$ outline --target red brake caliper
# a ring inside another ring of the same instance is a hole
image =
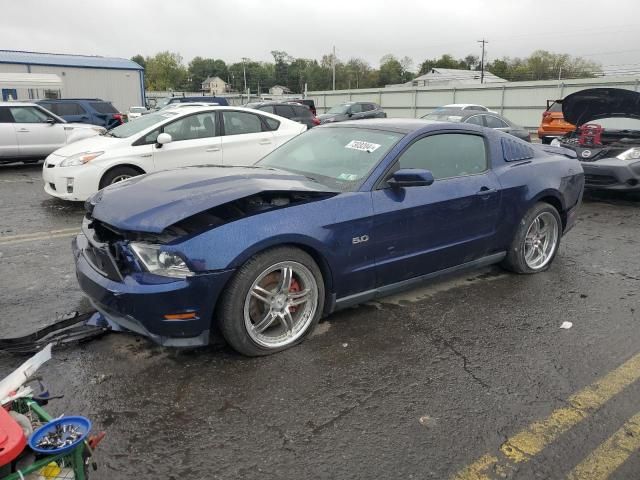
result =
[[[289,291],[291,293],[299,292],[300,290],[300,286],[298,282],[294,277],[291,282],[291,285]],[[296,306],[292,306],[291,308],[290,306],[290,312],[293,313],[295,312],[297,308]]]

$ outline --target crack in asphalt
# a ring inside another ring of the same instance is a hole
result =
[[[468,364],[468,360],[465,354],[456,349],[453,344],[441,336],[436,336],[434,340],[439,341],[443,344],[457,356],[462,359],[463,363],[463,368],[465,372],[475,380],[475,381],[486,389],[490,390],[492,387],[480,378],[469,369]]]

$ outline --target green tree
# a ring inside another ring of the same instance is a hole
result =
[[[380,62],[379,77],[379,86],[382,86],[392,84],[398,84],[403,82],[403,74],[404,70],[399,60],[395,56],[388,54],[381,58]]]
[[[132,56],[130,60],[136,63],[141,66],[141,67],[146,68],[146,61],[144,57],[141,55],[139,54]]]
[[[173,53],[168,51],[164,51],[146,59],[146,77],[148,81],[148,88],[152,90],[173,90],[185,88],[185,81],[187,77],[187,70],[182,64],[182,57],[177,53]]]

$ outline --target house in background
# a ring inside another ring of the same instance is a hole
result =
[[[279,96],[291,94],[293,93],[290,89],[285,86],[277,85],[275,85],[269,89],[269,94],[273,96]]]
[[[435,67],[428,72],[408,82],[402,84],[388,85],[385,87],[410,87],[439,86],[472,85],[481,83],[481,72],[476,70],[456,69],[448,69]],[[508,81],[485,70],[484,75],[483,83],[503,83]]]
[[[211,95],[217,95],[228,92],[228,84],[218,76],[214,77],[208,77],[202,82],[201,86],[201,90]]]

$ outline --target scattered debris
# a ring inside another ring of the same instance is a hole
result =
[[[561,325],[560,328],[563,329],[568,329],[572,328],[573,324],[573,323],[568,321],[564,321]]]
[[[342,347],[345,348],[349,347],[348,346],[348,343],[342,343]]]

